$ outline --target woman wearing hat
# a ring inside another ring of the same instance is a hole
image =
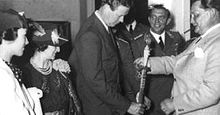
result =
[[[47,30],[42,34],[38,34],[33,37],[33,43],[36,44],[36,48],[34,53],[30,60],[30,61],[25,67],[25,71],[26,81],[28,86],[32,87],[32,86],[40,88],[43,92],[43,96],[41,99],[41,103],[43,112],[47,115],[67,115],[71,113],[70,111],[80,111],[79,101],[77,99],[76,94],[72,87],[71,81],[69,79],[68,73],[70,72],[70,68],[67,62],[63,60],[59,59],[55,60],[55,57],[56,53],[60,51],[60,46],[68,40],[65,39],[60,37],[56,29],[52,30]],[[71,101],[75,106],[70,107],[70,106]],[[72,108],[69,112],[69,108]]]
[[[21,70],[11,63],[11,60],[13,56],[21,56],[23,55],[24,47],[29,43],[26,37],[27,28],[24,16],[13,10],[9,10],[5,11],[0,11],[0,17],[1,15],[0,24],[0,89],[1,93],[0,98],[0,115],[42,115],[41,107],[40,106],[39,99],[42,95],[42,91],[36,88],[31,88],[27,89],[21,81],[21,78],[20,80],[22,74]],[[37,102],[38,99],[38,104]]]

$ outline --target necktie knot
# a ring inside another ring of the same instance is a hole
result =
[[[133,32],[133,28],[131,24],[129,27],[129,32],[132,33]]]
[[[159,41],[160,39],[159,44],[160,46],[163,51],[164,45],[161,35],[159,38]]]

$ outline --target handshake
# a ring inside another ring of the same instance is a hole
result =
[[[150,99],[149,99],[146,97],[144,97],[144,104],[133,102],[131,104],[128,110],[126,111],[129,113],[133,115],[140,115],[144,114],[144,111],[149,109],[151,105],[151,103]],[[137,99],[139,93],[137,93],[136,98]]]

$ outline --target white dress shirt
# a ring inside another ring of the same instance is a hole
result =
[[[165,44],[165,31],[161,34],[160,35],[153,32],[151,29],[150,32],[153,36],[159,45],[160,40],[159,39],[160,36],[161,36],[163,44]]]

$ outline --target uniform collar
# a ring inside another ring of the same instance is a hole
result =
[[[161,34],[160,35],[155,33],[150,29],[150,32],[157,42],[158,44],[160,42],[159,38],[161,35],[163,43],[165,43],[165,31]]]
[[[126,29],[129,31],[131,25],[132,25],[132,29],[134,30],[136,26],[137,22],[135,19],[131,24],[130,24],[126,25]]]

